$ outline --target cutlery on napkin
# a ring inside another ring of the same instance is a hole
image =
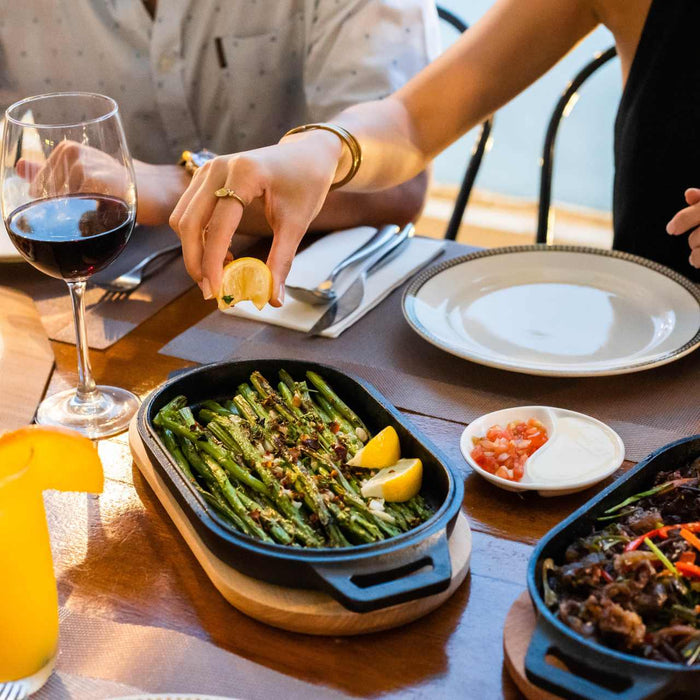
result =
[[[352,325],[419,270],[434,260],[444,250],[444,241],[426,238],[414,237],[404,247],[401,254],[380,268],[366,279],[364,298],[356,311],[323,331],[321,336],[335,338]],[[329,234],[321,238],[295,257],[287,281],[291,285],[312,288],[323,281],[332,267],[364,243],[376,232],[372,227],[360,227]],[[280,326],[307,333],[325,312],[327,307],[310,305],[291,299],[288,295],[282,308],[267,306],[260,312],[249,302],[242,302],[222,313]],[[347,287],[338,290],[341,294],[355,280],[352,276],[344,282]]]
[[[359,307],[365,295],[365,285],[367,277],[402,253],[405,246],[413,236],[415,232],[415,226],[410,222],[402,229],[397,231],[379,250],[360,266],[354,280],[347,289],[327,306],[324,314],[308,332],[308,336],[321,335],[324,330],[342,321]]]

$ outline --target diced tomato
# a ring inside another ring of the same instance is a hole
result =
[[[482,438],[473,438],[474,447],[471,452],[471,456],[478,465],[490,473],[509,480],[518,481],[523,477],[526,460],[547,441],[548,437],[545,426],[532,417],[527,421],[515,421],[510,423],[504,428],[499,425],[491,426]]]

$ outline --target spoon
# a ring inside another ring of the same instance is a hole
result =
[[[298,301],[312,305],[329,304],[337,297],[333,286],[339,274],[348,267],[367,258],[378,250],[401,229],[396,225],[387,225],[379,228],[371,238],[351,254],[337,264],[331,271],[326,279],[313,289],[288,285],[284,288],[291,296]]]

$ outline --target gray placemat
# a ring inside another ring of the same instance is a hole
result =
[[[194,283],[186,272],[181,256],[176,255],[125,300],[119,301],[100,301],[105,291],[94,286],[95,282],[113,279],[131,268],[149,254],[177,242],[177,238],[169,227],[139,227],[135,228],[131,238],[122,254],[106,269],[98,273],[91,279],[86,295],[86,318],[89,346],[96,349],[106,349],[153,315],[168,303],[189,289]],[[71,304],[66,285],[63,281],[48,277],[24,262],[0,265],[0,284],[19,289],[30,295],[34,300],[49,337],[53,340],[74,344],[75,340]]]
[[[150,693],[186,693],[229,697],[241,700],[266,700],[277,697],[287,700],[303,700],[321,698],[333,700],[350,697],[338,691],[299,680],[233,654],[205,641],[182,633],[160,628],[123,623],[62,609],[60,616],[60,650],[55,673],[41,690],[31,697],[37,700],[92,700]]]
[[[163,347],[162,353],[201,363],[238,359],[284,357],[323,362],[354,372],[373,384],[400,408],[448,420],[467,423],[488,412],[512,406],[531,404],[549,405],[584,412],[606,422],[619,432],[625,443],[627,460],[639,460],[667,442],[700,432],[700,354],[695,353],[669,365],[630,375],[582,379],[538,377],[489,368],[452,356],[431,345],[415,334],[403,318],[400,288],[338,339],[308,338],[299,333],[255,322],[241,320],[215,312]],[[475,249],[450,242],[443,259],[457,257]]]

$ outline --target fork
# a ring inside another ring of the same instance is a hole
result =
[[[26,686],[23,682],[9,682],[5,683],[0,683],[0,700],[23,700],[28,697],[28,694]]]
[[[153,261],[181,249],[181,244],[177,243],[157,251],[146,257],[131,269],[111,281],[94,283],[95,285],[105,290],[105,292],[96,303],[100,303],[103,301],[114,301],[126,299],[134,291],[149,277],[162,267],[163,263],[148,270],[147,269]]]

